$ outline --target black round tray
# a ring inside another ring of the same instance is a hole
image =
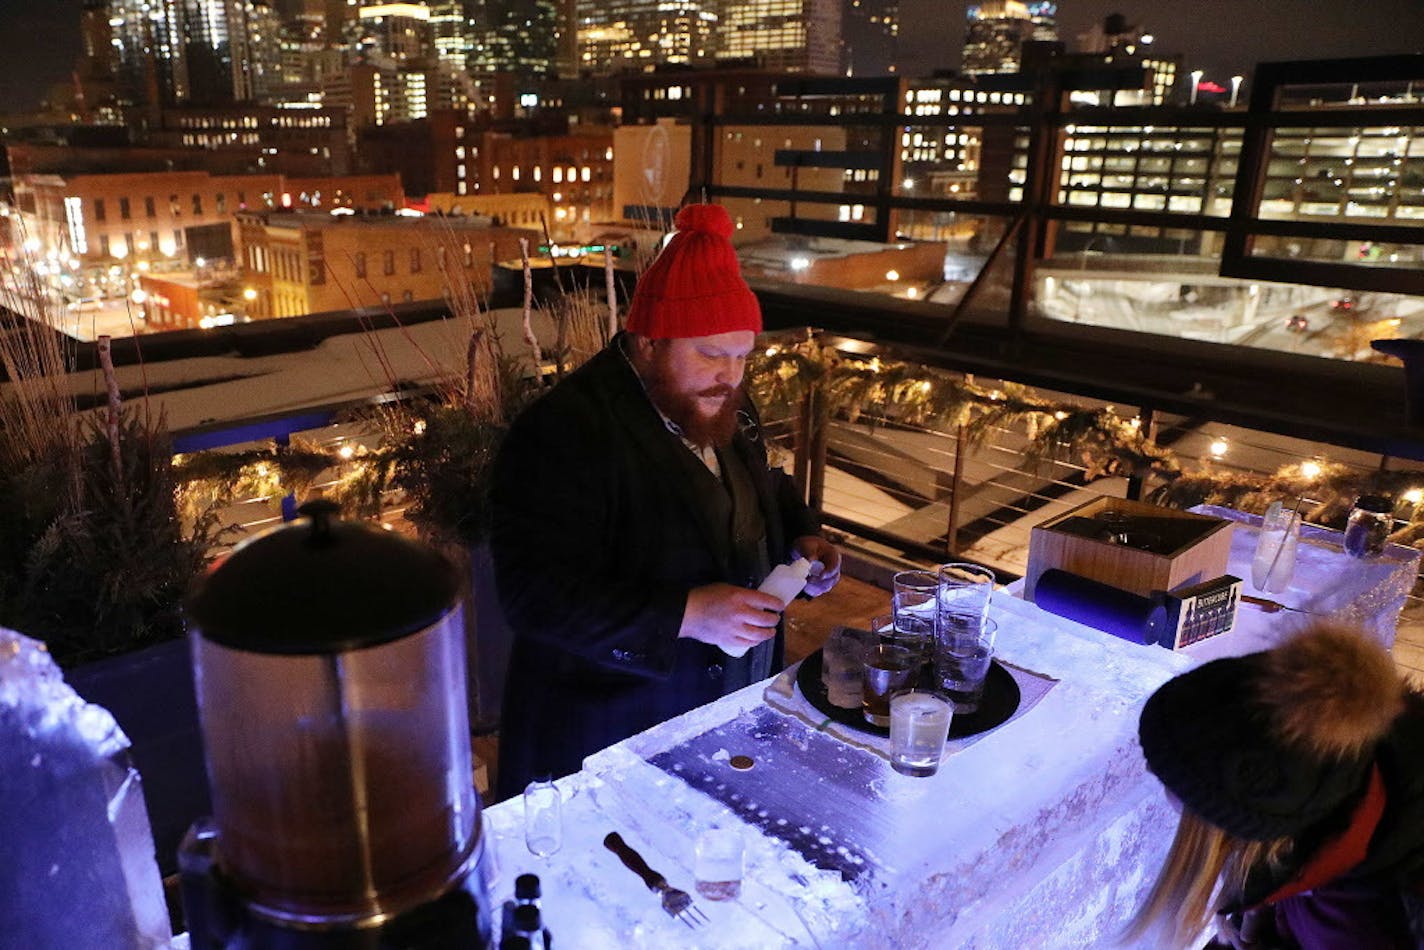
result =
[[[1019,686],[1010,673],[998,661],[993,661],[986,678],[984,694],[977,711],[969,714],[954,714],[948,733],[948,739],[962,738],[990,730],[1007,721],[1018,708],[1021,698]],[[816,650],[802,661],[796,675],[796,686],[811,705],[834,721],[873,735],[889,736],[889,728],[877,726],[865,720],[859,707],[849,709],[830,704],[822,678],[822,650]],[[922,674],[920,686],[931,688],[932,672],[927,669]]]

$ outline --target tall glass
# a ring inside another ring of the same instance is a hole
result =
[[[976,637],[987,617],[996,575],[988,568],[968,563],[949,563],[940,566],[936,573],[937,599],[937,617],[935,626],[937,641],[950,641],[958,637]]]
[[[892,612],[895,631],[894,642],[924,655],[932,642],[936,621],[936,606],[939,588],[938,574],[932,571],[914,570],[896,573],[893,579]]]
[[[1293,575],[1299,538],[1300,517],[1294,512],[1281,510],[1264,518],[1259,533],[1252,563],[1252,582],[1257,589],[1275,593],[1285,592]]]
[[[562,846],[562,809],[561,794],[552,779],[542,777],[531,782],[524,791],[523,800],[525,815],[525,839],[529,851],[538,857],[545,858],[557,852]]]

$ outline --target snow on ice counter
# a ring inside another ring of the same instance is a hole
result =
[[[492,894],[497,903],[510,897],[516,875],[530,870],[543,878],[545,921],[564,947],[961,947],[1088,946],[1110,944],[1149,886],[1175,829],[1175,814],[1143,763],[1136,739],[1137,712],[1150,691],[1193,662],[1187,657],[1114,639],[1005,595],[996,595],[991,614],[999,625],[998,656],[1041,677],[1049,687],[1025,713],[947,756],[935,777],[915,778],[894,773],[885,757],[817,729],[815,718],[788,713],[786,702],[767,703],[776,681],[756,684],[591,756],[581,772],[559,781],[564,797],[564,846],[550,858],[536,858],[524,847],[522,802],[514,798],[484,812],[500,869]],[[618,833],[673,885],[693,893],[694,841],[711,824],[739,827],[747,844],[741,897],[722,903],[696,898],[710,924],[694,931],[662,911],[657,898],[600,843],[610,830]],[[754,760],[749,770],[732,767],[739,755]]]

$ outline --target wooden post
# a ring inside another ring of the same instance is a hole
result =
[[[809,452],[808,506],[815,511],[822,511],[824,500],[824,486],[828,439],[829,420],[821,409],[817,395],[813,393],[812,398],[813,411],[810,415],[812,425]]]
[[[1153,408],[1144,405],[1139,412],[1140,424],[1148,442],[1155,442],[1156,432],[1155,412]],[[1135,472],[1129,476],[1126,491],[1126,498],[1135,501],[1141,501],[1144,487],[1144,478],[1142,474]]]
[[[957,427],[955,454],[952,474],[951,491],[947,526],[946,553],[952,557],[958,557],[959,496],[962,485],[963,461],[968,446],[967,427],[962,424]]]
[[[793,440],[793,480],[803,501],[808,498],[810,463],[810,450],[813,426],[812,416],[813,406],[813,393],[809,390],[802,398],[799,406]]]
[[[610,341],[617,335],[619,326],[618,317],[618,305],[613,258],[613,249],[611,243],[606,242],[604,249],[604,261],[605,279],[608,308],[608,317],[607,340]]]

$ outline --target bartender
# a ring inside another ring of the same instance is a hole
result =
[[[753,408],[741,386],[746,360],[763,325],[758,301],[743,278],[730,238],[734,228],[723,207],[703,204],[681,209],[670,241],[638,281],[623,334],[532,405],[514,423],[494,468],[492,549],[500,599],[515,634],[502,713],[497,789],[500,798],[519,793],[534,776],[577,772],[586,755],[773,674],[783,665],[782,600],[755,589],[775,566],[800,556],[813,561],[805,593],[817,597],[839,579],[840,557],[784,472],[769,466]]]

